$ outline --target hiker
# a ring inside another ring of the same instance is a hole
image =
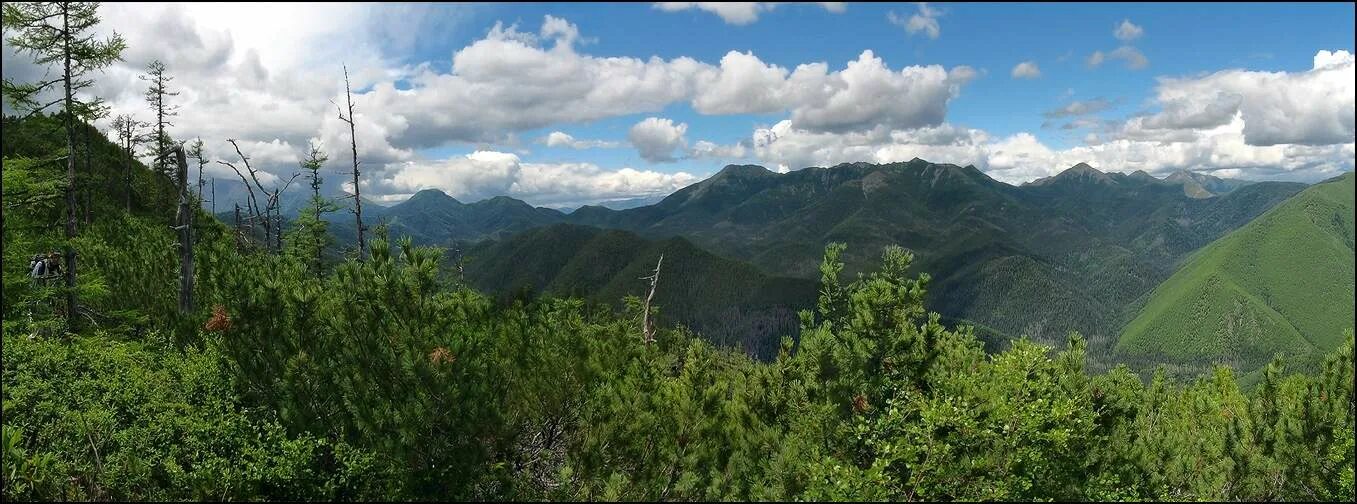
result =
[[[53,278],[60,277],[62,273],[61,255],[54,251],[49,253],[46,262],[45,273],[47,278]]]
[[[45,274],[46,266],[46,257],[40,253],[34,255],[31,259],[29,264],[30,274],[30,278],[35,282]]]
[[[59,254],[55,252],[51,252],[47,254],[36,254],[30,261],[30,279],[35,284],[46,284],[48,280],[61,276],[61,267]]]

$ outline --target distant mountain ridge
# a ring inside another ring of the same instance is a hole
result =
[[[1117,172],[1104,173],[1084,163],[1080,163],[1056,175],[1042,178],[1022,184],[1023,187],[1044,186],[1070,181],[1089,180],[1102,184],[1114,184],[1126,182],[1137,183],[1154,183],[1181,186],[1185,195],[1194,198],[1207,198],[1224,195],[1234,190],[1253,183],[1249,181],[1221,178],[1199,172],[1184,170],[1177,170],[1162,178],[1155,177],[1141,170],[1136,171],[1128,175]]]
[[[504,198],[465,204],[446,196],[425,195],[393,206],[382,213],[396,234],[408,233],[419,242],[442,245],[506,236],[529,229],[563,223],[629,231],[648,241],[681,237],[720,256],[750,263],[769,275],[815,280],[824,245],[835,240],[850,245],[844,256],[850,274],[874,266],[882,247],[897,243],[915,252],[918,271],[931,273],[930,306],[947,317],[972,321],[1008,334],[1060,339],[1070,329],[1113,341],[1130,306],[1170,274],[1183,256],[1241,225],[1303,188],[1304,184],[1271,182],[1236,184],[1232,190],[1212,197],[1190,197],[1182,184],[1137,174],[1106,173],[1082,163],[1052,177],[1017,187],[999,182],[974,167],[914,161],[886,164],[854,163],[778,174],[758,165],[731,165],[707,179],[676,191],[655,204],[621,210],[587,205],[567,214]]]

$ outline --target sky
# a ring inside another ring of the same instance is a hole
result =
[[[236,139],[269,183],[297,172],[297,161],[313,141],[329,154],[327,190],[352,192],[343,173],[351,163],[349,126],[338,118],[334,103],[344,103],[344,65],[350,71],[364,199],[394,204],[423,189],[437,188],[467,203],[504,194],[541,206],[561,207],[664,195],[714,174],[727,164],[760,164],[778,172],[862,161],[882,163],[914,159],[975,166],[997,180],[1017,185],[1084,162],[1104,171],[1167,173],[1183,169],[1239,179],[1317,181],[1354,169],[1354,4],[1114,4],[762,3],[663,3],[613,4],[103,4],[99,34],[119,33],[129,43],[122,60],[98,75],[90,92],[108,100],[112,114],[95,124],[106,129],[117,113],[150,120],[140,76],[152,59],[165,62],[180,109],[169,132],[176,138],[202,138],[210,160],[236,161],[227,139]],[[5,42],[3,72],[6,79],[34,81],[45,73]],[[229,167],[211,162],[206,174],[224,184],[239,183]]]

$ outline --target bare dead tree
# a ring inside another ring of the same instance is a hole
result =
[[[299,177],[300,173],[293,173],[289,179],[280,187],[276,186],[270,195],[267,202],[266,213],[271,210],[275,221],[274,234],[274,252],[282,251],[282,229],[281,204],[280,195]]]
[[[352,173],[354,194],[353,193],[354,205],[353,210],[356,219],[357,231],[358,259],[362,260],[365,249],[365,243],[364,234],[365,230],[362,217],[362,205],[360,189],[360,179],[359,162],[356,147],[356,132],[354,122],[354,106],[352,100],[350,83],[346,65],[344,65],[345,85],[348,114],[346,116],[336,103],[338,118],[350,126],[353,167]]]
[[[265,227],[266,237],[265,243],[269,243],[271,236],[271,227],[267,219],[262,213],[255,194],[255,186],[262,194],[267,194],[257,176],[257,171],[249,163],[249,158],[242,153],[235,139],[227,139],[232,144],[246,169],[244,173],[232,163],[226,161],[218,160],[217,162],[231,168],[241,179],[243,184],[247,190],[247,210],[246,223],[262,222]],[[247,180],[245,172],[250,176]],[[255,184],[252,188],[251,181]]]
[[[464,268],[466,260],[465,255],[458,245],[455,250],[455,252],[457,258],[456,263],[456,267],[458,274],[458,281],[460,285],[465,285],[465,273]]]
[[[280,252],[282,249],[282,233],[283,223],[280,210],[275,208],[274,212],[275,230],[273,247],[275,252]]]
[[[653,324],[650,318],[650,306],[655,294],[663,258],[663,254],[661,254],[658,260],[653,274],[645,277],[639,277],[643,280],[650,280],[650,288],[644,304],[642,326],[643,340],[647,345],[655,341]]]
[[[240,205],[237,203],[234,204],[234,231],[237,251],[243,247],[241,229],[242,224],[241,219]]]
[[[276,251],[281,250],[281,243],[282,223],[280,205],[280,196],[296,179],[301,174],[295,173],[280,186],[275,185],[272,191],[264,188],[258,177],[258,170],[249,164],[249,158],[242,153],[235,139],[228,139],[235,149],[246,169],[244,173],[232,163],[220,160],[216,162],[232,168],[241,179],[247,190],[247,209],[249,213],[246,220],[250,227],[256,222],[262,223],[265,230],[264,245]],[[261,207],[256,196],[256,189],[265,199],[264,205]],[[247,180],[246,173],[250,176]]]
[[[176,216],[176,227],[178,231],[180,262],[180,285],[179,308],[180,314],[186,316],[194,309],[194,243],[193,230],[194,218],[198,210],[192,207],[193,199],[187,183],[188,172],[186,156],[182,144],[175,148],[175,158],[177,165],[177,175],[179,191],[179,201]]]
[[[177,248],[180,260],[179,291],[179,314],[188,315],[193,309],[194,302],[193,297],[194,284],[193,223],[192,194],[189,189],[187,160],[183,143],[171,146],[171,151],[162,154],[161,158],[173,155],[175,163],[175,180],[179,195],[174,227],[177,233]]]

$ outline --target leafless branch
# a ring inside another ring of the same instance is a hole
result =
[[[642,323],[643,341],[647,344],[655,342],[653,325],[649,316],[650,312],[650,306],[655,293],[664,254],[660,254],[653,274],[639,279],[650,280],[650,289],[643,308],[643,319]]]

